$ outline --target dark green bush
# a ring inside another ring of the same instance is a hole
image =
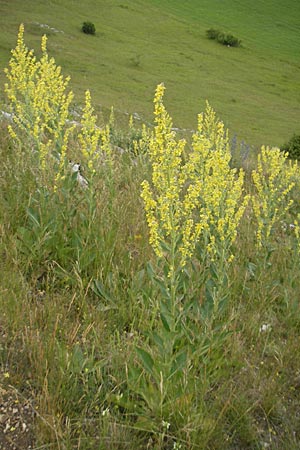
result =
[[[217,39],[218,42],[224,45],[232,47],[239,47],[241,42],[234,36],[230,34],[228,34],[220,33]]]
[[[82,26],[82,32],[85,32],[83,33],[88,34],[95,35],[96,29],[95,30],[95,25],[91,22],[84,22]]]
[[[217,39],[219,34],[220,34],[220,31],[212,28],[206,31],[206,36],[207,34],[208,39],[216,40]]]
[[[206,31],[207,38],[209,39],[215,40],[220,44],[232,47],[238,47],[241,45],[241,41],[237,38],[231,34],[228,34],[218,30],[212,28]]]
[[[285,144],[281,147],[281,150],[289,153],[289,158],[291,159],[300,160],[300,134],[294,134],[290,140]]]

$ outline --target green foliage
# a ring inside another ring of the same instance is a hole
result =
[[[235,170],[230,155],[228,134],[209,106],[204,114],[199,115],[198,126],[189,147],[184,149],[184,140],[178,140],[162,101],[161,85],[155,96],[155,127],[136,127],[131,117],[128,129],[119,132],[112,113],[109,123],[100,129],[87,92],[79,134],[70,135],[65,157],[41,170],[32,140],[22,139],[23,131],[16,127],[14,135],[7,133],[8,122],[1,122],[0,145],[1,174],[0,181],[0,252],[2,257],[0,287],[0,391],[18,397],[11,410],[25,399],[36,412],[32,426],[28,430],[34,447],[95,449],[106,448],[129,450],[206,449],[285,448],[298,450],[300,438],[298,385],[300,360],[299,347],[300,314],[299,307],[300,280],[297,271],[300,261],[299,173],[295,164],[288,161],[275,149],[262,152],[253,174]],[[148,180],[149,224],[159,245],[159,253],[153,256],[140,195],[142,180]],[[83,164],[82,175],[88,174],[89,184],[82,187],[68,162],[69,157]],[[255,244],[260,222],[267,250],[267,257]],[[197,235],[193,232],[193,224],[202,224]],[[247,206],[248,193],[255,200]],[[55,178],[58,163],[60,179]],[[15,435],[8,430],[12,443]],[[122,142],[122,150],[115,147]]]
[[[295,133],[289,141],[281,147],[281,150],[288,153],[288,157],[291,159],[298,160],[299,162],[300,158],[300,134]]]
[[[86,34],[95,35],[96,31],[95,25],[91,22],[89,21],[87,21],[82,24],[82,29],[81,27],[82,32]]]
[[[237,47],[241,46],[241,41],[237,38],[231,34],[227,33],[211,28],[206,31],[206,36],[207,34],[208,39],[215,40],[219,43],[230,47]]]
[[[217,39],[219,34],[221,33],[219,32],[221,31],[211,28],[206,31],[206,36],[207,34],[208,39],[216,40]]]

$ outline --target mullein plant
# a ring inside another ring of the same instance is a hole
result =
[[[38,61],[32,51],[27,48],[24,42],[24,27],[21,23],[19,30],[16,48],[12,52],[12,57],[5,71],[8,81],[5,85],[5,91],[13,114],[13,124],[9,126],[10,135],[20,143],[27,136],[31,148],[38,156],[40,168],[44,173],[48,162],[52,166],[57,163],[54,187],[63,176],[65,159],[69,137],[74,127],[68,125],[69,110],[74,94],[70,91],[66,93],[70,77],[64,78],[61,72],[61,68],[55,64],[54,58],[49,58],[47,51],[47,38],[44,34],[41,41],[42,56]]]
[[[20,149],[30,148],[30,153],[26,156],[35,162],[32,165],[37,182],[35,192],[30,195],[30,200],[27,210],[27,227],[20,231],[23,248],[33,249],[35,245],[39,248],[39,254],[30,252],[32,259],[42,258],[44,254],[51,255],[51,259],[63,266],[73,262],[92,259],[91,255],[86,259],[82,249],[87,254],[93,246],[92,242],[94,237],[92,225],[96,207],[93,189],[85,183],[84,190],[79,187],[77,196],[71,195],[75,183],[70,183],[70,177],[66,176],[67,171],[72,172],[68,162],[68,153],[70,137],[74,130],[74,125],[70,124],[70,105],[73,98],[72,92],[67,93],[69,78],[63,78],[60,67],[56,66],[54,58],[49,58],[47,51],[47,36],[42,37],[42,55],[39,61],[24,43],[24,26],[20,25],[17,44],[12,54],[6,74],[8,79],[5,89],[13,115],[13,123],[9,128],[10,135],[17,142]],[[105,160],[112,160],[108,129],[100,130],[96,125],[97,118],[93,113],[90,94],[87,90],[78,139],[81,148],[82,158],[91,185],[99,164],[100,153],[105,155]],[[77,221],[78,199],[87,206],[86,220]],[[66,246],[54,244],[67,239],[77,244],[66,257]],[[66,236],[65,216],[73,219],[73,226],[68,227]],[[78,172],[74,178],[78,179]]]
[[[177,420],[173,415],[173,403],[184,398],[189,388],[185,374],[187,369],[189,350],[183,335],[182,318],[179,291],[183,271],[188,261],[188,256],[193,250],[197,236],[201,231],[201,224],[194,219],[194,215],[199,205],[199,198],[197,192],[197,184],[186,185],[188,181],[188,172],[183,170],[183,156],[185,140],[176,141],[176,135],[172,128],[172,122],[163,104],[164,85],[157,86],[154,101],[155,129],[149,139],[148,153],[152,168],[152,182],[144,180],[142,184],[142,193],[149,230],[149,240],[156,256],[157,264],[154,269],[150,263],[147,270],[152,280],[158,287],[161,293],[157,307],[154,312],[155,316],[159,311],[160,326],[151,331],[152,351],[145,345],[136,348],[142,367],[137,367],[135,363],[130,364],[128,375],[129,388],[143,400],[133,404],[134,411],[138,414],[137,426],[155,432],[162,442],[170,425],[174,426]],[[194,242],[182,239],[189,233],[194,236]]]
[[[90,177],[93,177],[96,172],[97,166],[99,162],[100,154],[99,147],[101,130],[96,125],[97,118],[94,114],[94,109],[91,103],[91,95],[88,89],[85,94],[85,105],[82,113],[80,125],[81,125],[80,131],[78,135],[78,139],[80,146],[82,156]]]
[[[197,131],[193,134],[192,151],[190,155],[190,160],[194,166],[189,177],[200,182],[200,188],[198,193],[200,198],[200,207],[198,212],[202,226],[202,231],[196,246],[196,254],[201,266],[207,268],[205,275],[205,285],[206,297],[201,311],[209,316],[219,311],[226,300],[229,290],[228,269],[234,257],[232,249],[238,233],[238,227],[250,197],[244,194],[244,172],[230,167],[231,157],[228,130],[224,130],[224,124],[216,118],[216,114],[207,102],[205,113],[198,116],[198,124]]]
[[[258,157],[257,167],[252,173],[252,177],[255,189],[254,195],[252,197],[252,206],[257,225],[256,232],[256,247],[262,252],[266,263],[274,247],[274,239],[272,239],[272,235],[275,229],[280,223],[280,221],[284,220],[289,213],[294,202],[291,196],[292,192],[296,185],[299,175],[297,161],[288,160],[288,153],[281,152],[279,148],[271,148],[263,146]]]
[[[198,129],[193,138],[192,150],[185,155],[185,139],[177,141],[175,132],[172,128],[172,121],[163,105],[164,85],[160,83],[156,90],[154,102],[155,128],[149,139],[149,147],[148,152],[152,169],[152,181],[143,180],[141,196],[143,200],[149,231],[149,241],[156,256],[155,269],[149,263],[148,271],[160,294],[158,303],[159,325],[149,334],[153,345],[151,350],[146,346],[137,347],[137,351],[141,365],[141,370],[132,365],[129,372],[129,384],[143,400],[150,415],[155,418],[151,425],[165,437],[164,424],[174,425],[184,414],[183,410],[174,412],[174,405],[185,405],[187,414],[191,407],[193,383],[192,377],[188,375],[194,356],[204,351],[200,345],[195,345],[195,340],[203,331],[198,320],[197,329],[189,327],[190,319],[190,309],[196,305],[188,299],[189,291],[188,284],[193,282],[190,273],[193,268],[196,254],[198,258],[198,269],[204,273],[213,264],[218,277],[211,295],[215,312],[219,308],[218,301],[220,294],[217,284],[221,279],[223,288],[223,271],[233,258],[232,245],[236,237],[238,226],[248,200],[244,195],[243,188],[244,174],[229,167],[230,157],[228,136],[222,123],[216,120],[213,110],[207,105],[206,113],[199,116]],[[148,426],[144,413],[140,419],[143,427]],[[203,276],[199,272],[199,279],[203,281]],[[199,245],[203,246],[202,251],[198,249]]]
[[[16,144],[16,151],[20,151],[20,159],[26,160],[35,181],[34,192],[30,192],[26,213],[27,219],[23,227],[18,230],[20,241],[20,252],[26,253],[28,268],[35,269],[44,258],[47,263],[50,259],[58,261],[62,264],[68,259],[65,246],[57,244],[65,233],[64,215],[70,206],[69,197],[66,192],[58,188],[64,183],[66,163],[66,157],[70,136],[74,128],[68,124],[70,102],[74,99],[72,92],[67,92],[69,78],[63,78],[60,67],[56,66],[54,58],[49,58],[47,51],[47,37],[43,35],[41,45],[42,54],[39,60],[35,57],[33,50],[29,50],[24,43],[24,25],[20,24],[16,48],[12,52],[12,56],[5,71],[7,78],[5,89],[12,115],[12,123],[9,127],[9,132]],[[62,212],[61,207],[62,203],[66,209]]]
[[[97,212],[96,187],[95,186],[96,181],[104,181],[103,188],[107,187],[110,193],[113,185],[113,161],[109,130],[108,126],[100,128],[97,124],[97,117],[94,113],[90,91],[88,89],[85,93],[85,104],[82,112],[80,124],[80,130],[77,136],[83,165],[85,169],[84,173],[87,178],[87,184],[84,190],[84,195],[86,210],[81,211],[84,226],[80,233],[78,233],[78,244],[77,264],[80,269],[85,265],[84,261],[92,260],[95,253],[95,248],[99,235],[98,225],[95,220]]]

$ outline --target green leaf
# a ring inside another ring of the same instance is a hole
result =
[[[256,277],[257,264],[256,266],[254,263],[250,262],[248,264],[247,270],[248,269],[249,274],[252,279],[255,279]]]
[[[169,378],[171,378],[176,372],[180,371],[186,366],[187,358],[187,354],[186,350],[183,350],[173,361],[170,372]]]
[[[158,285],[160,290],[163,297],[164,298],[168,300],[170,299],[170,293],[168,289],[168,287],[166,287],[165,283],[156,277],[155,279],[155,283]]]
[[[203,318],[206,319],[210,318],[213,312],[215,299],[215,294],[216,286],[213,280],[212,279],[208,279],[205,286],[205,300],[201,308],[201,313]]]
[[[136,421],[135,424],[136,429],[143,431],[147,431],[153,433],[158,433],[159,431],[159,429],[152,417],[149,415],[151,417],[143,416],[138,416]]]
[[[164,327],[166,331],[170,332],[171,330],[170,326],[167,319],[167,315],[166,317],[161,311],[160,316],[161,320]]]
[[[151,335],[153,340],[159,349],[159,350],[161,354],[164,353],[165,349],[164,343],[162,338],[155,332],[154,331]]]
[[[130,363],[128,367],[128,378],[129,384],[136,384],[137,382],[140,378],[142,374],[142,369],[138,366],[134,365],[134,364],[131,360]]]
[[[164,327],[166,331],[170,332],[172,328],[172,324],[173,320],[172,316],[166,303],[164,302],[160,302],[160,317]]]
[[[150,261],[148,261],[146,265],[146,270],[149,277],[152,280],[152,282],[155,276],[155,272]]]
[[[93,284],[92,284],[91,288],[96,295],[101,298],[103,298],[109,302],[114,302],[114,301],[110,295],[106,292],[102,283],[98,280],[94,280]]]
[[[148,373],[153,374],[153,368],[154,362],[152,357],[148,352],[143,349],[139,347],[136,347],[136,351],[143,365],[143,366]]]
[[[34,209],[29,207],[27,210],[27,213],[32,223],[36,225],[38,227],[40,227],[41,226],[39,220],[38,216],[34,210]]]

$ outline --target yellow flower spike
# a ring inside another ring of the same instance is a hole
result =
[[[206,217],[202,232],[207,236],[206,239],[210,242],[208,249],[210,253],[214,253],[213,246],[217,246],[227,251],[236,238],[238,225],[248,202],[248,198],[244,196],[243,192],[244,174],[241,170],[238,176],[236,169],[230,169],[230,159],[231,157],[229,145],[228,131],[224,131],[224,124],[216,119],[215,114],[207,102],[206,112],[198,116],[198,128],[196,132],[193,136],[193,150],[189,160],[193,160],[195,165],[195,172],[192,178],[196,180],[197,178],[202,181],[199,186],[200,194],[202,198],[202,217]]]
[[[101,132],[101,130],[96,126],[97,116],[93,114],[94,110],[91,103],[91,95],[88,89],[85,94],[85,106],[83,110],[81,121],[81,130],[78,136],[78,139],[81,145],[81,151],[84,158],[86,162],[91,175],[96,172],[96,168],[97,162],[100,156],[99,151],[99,147]]]
[[[112,130],[114,128],[115,122],[115,120],[114,109],[112,105],[110,112],[109,122],[109,126]]]
[[[46,53],[47,51],[47,37],[48,36],[44,35],[42,37],[41,45],[41,49],[43,53]]]
[[[215,113],[208,103],[204,114],[198,115],[198,128],[192,139],[192,150],[189,154],[185,163],[183,163],[183,154],[185,146],[185,140],[176,141],[176,135],[172,128],[172,121],[165,109],[163,102],[165,88],[163,84],[157,87],[154,99],[155,129],[149,140],[149,154],[152,165],[152,190],[148,182],[144,181],[142,185],[142,196],[145,207],[150,236],[149,240],[157,255],[162,254],[162,248],[166,245],[174,249],[174,243],[180,243],[176,249],[179,256],[177,263],[182,269],[194,253],[196,243],[202,236],[207,243],[207,252],[212,260],[219,253],[226,255],[227,261],[231,261],[230,247],[236,238],[238,225],[246,207],[248,199],[243,193],[244,173],[230,168],[230,153],[228,132],[224,130],[224,124],[216,119]],[[174,257],[173,262],[170,266],[174,267]]]
[[[163,103],[163,96],[165,88],[162,83],[157,87],[154,99],[155,129],[149,141],[149,154],[152,165],[152,176],[153,192],[151,191],[149,183],[145,181],[142,184],[142,197],[144,202],[149,230],[150,235],[149,240],[157,256],[162,255],[162,246],[164,242],[176,240],[176,236],[184,233],[184,244],[181,245],[180,252],[182,256],[182,267],[190,252],[190,242],[188,241],[194,222],[189,216],[188,205],[188,200],[185,204],[185,214],[189,222],[184,222],[181,213],[183,209],[183,187],[186,177],[182,170],[182,156],[185,145],[184,139],[176,143],[175,134],[172,130],[172,122],[165,109]],[[171,264],[170,272],[174,269],[174,264]]]
[[[11,106],[13,114],[13,124],[11,135],[17,136],[19,132],[23,142],[25,134],[31,145],[38,153],[42,171],[46,171],[46,161],[52,161],[46,156],[54,150],[58,151],[66,144],[65,137],[70,104],[73,98],[72,92],[65,93],[69,78],[64,79],[61,73],[61,68],[56,66],[54,58],[49,58],[47,51],[47,37],[43,35],[41,44],[42,50],[42,56],[40,60],[36,60],[32,50],[28,50],[23,40],[24,27],[21,23],[19,30],[16,48],[12,52],[9,68],[4,70],[8,81],[5,85],[5,91]]]
[[[130,114],[129,123],[128,125],[130,130],[133,130],[134,129],[133,116],[131,115]]]
[[[256,237],[257,246],[261,247],[267,243],[270,237],[273,228],[284,216],[289,210],[293,203],[289,196],[295,185],[295,180],[297,173],[298,167],[296,162],[287,161],[288,154],[282,152],[277,148],[271,148],[263,146],[258,157],[257,167],[252,173],[252,177],[256,190],[255,194],[252,198],[252,205],[257,224]]]

